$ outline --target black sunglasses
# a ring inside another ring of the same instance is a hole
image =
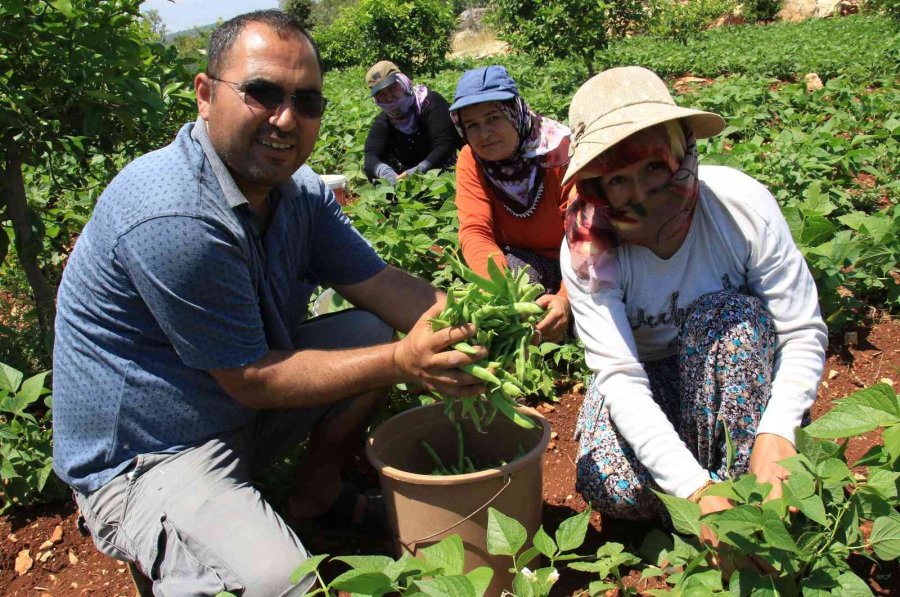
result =
[[[236,86],[232,88],[242,96],[244,102],[251,107],[272,110],[282,105],[286,96],[291,98],[292,109],[298,116],[306,118],[320,118],[323,114],[327,105],[327,99],[321,93],[314,91],[298,91],[293,94],[289,94],[281,87],[273,83],[265,81],[251,81],[247,83],[240,83],[229,81],[215,77],[209,77],[213,80]]]

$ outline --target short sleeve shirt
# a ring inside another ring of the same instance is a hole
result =
[[[210,143],[203,120],[184,126],[171,145],[135,160],[116,177],[102,195],[67,264],[59,290],[54,357],[54,469],[63,480],[86,494],[118,475],[138,453],[177,451],[249,423],[257,413],[229,397],[207,371],[251,364],[271,350],[293,350],[295,333],[305,319],[312,290],[318,285],[362,283],[386,266],[348,221],[327,185],[306,165],[269,194],[273,218],[262,234],[252,211]]]

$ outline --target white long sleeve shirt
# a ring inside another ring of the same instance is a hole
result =
[[[593,371],[613,423],[664,492],[686,498],[709,479],[709,474],[694,458],[653,398],[642,363],[674,355],[677,335],[691,303],[701,295],[731,287],[760,299],[772,316],[777,339],[771,395],[756,433],[773,433],[795,442],[795,429],[814,400],[824,364],[827,330],[820,315],[815,284],[773,196],[760,182],[736,170],[720,166],[700,166],[700,195],[689,231],[680,249],[668,259],[661,259],[644,246],[624,245],[616,248],[617,274],[616,286],[592,293],[572,269],[569,248],[564,239],[559,257],[579,335],[586,347],[586,362]]]

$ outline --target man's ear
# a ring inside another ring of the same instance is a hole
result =
[[[194,83],[195,92],[198,108],[198,112],[201,118],[208,120],[209,113],[212,100],[214,82],[206,73],[200,72],[195,76]]]

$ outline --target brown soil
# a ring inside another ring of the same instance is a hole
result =
[[[90,539],[77,532],[74,504],[66,503],[36,508],[23,508],[0,518],[0,594],[9,597],[58,597],[82,595],[130,596],[135,594],[125,565],[98,554]],[[834,400],[882,380],[900,381],[900,321],[884,319],[870,328],[858,330],[856,344],[833,344],[830,348],[818,400],[813,409],[813,418],[828,410]],[[556,434],[547,451],[544,462],[544,525],[551,530],[562,520],[587,507],[583,499],[574,490],[576,445],[572,437],[582,397],[579,386],[575,386],[552,405],[539,405]],[[606,540],[617,540],[635,549],[646,529],[603,521],[595,512],[586,548],[597,546]],[[876,595],[900,595],[900,575],[896,562],[887,570],[878,570],[865,561],[853,562],[856,572],[867,578]],[[314,552],[343,553],[386,553],[386,545],[355,536],[346,536],[321,545],[309,545]],[[566,571],[553,593],[560,595],[569,595],[586,586],[591,577]],[[851,439],[847,460],[856,459],[880,439],[876,432]],[[15,571],[16,560],[25,549],[34,563],[21,575]],[[633,573],[629,583],[641,590],[653,587]],[[58,525],[63,535],[59,542],[46,546]]]

